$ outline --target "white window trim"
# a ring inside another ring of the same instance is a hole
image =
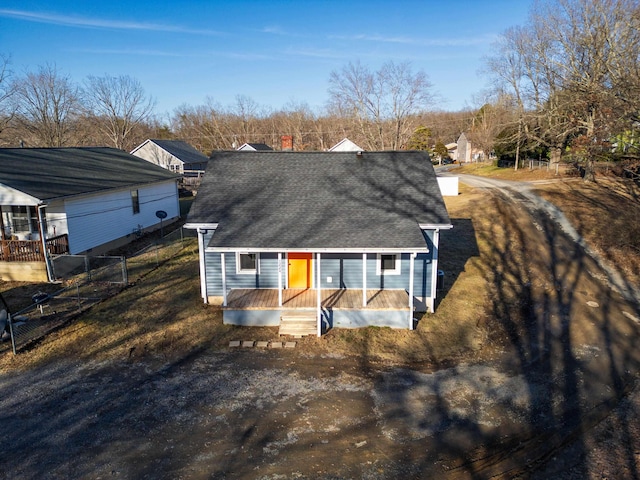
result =
[[[240,275],[252,275],[259,274],[260,257],[259,253],[253,252],[236,252],[236,273]],[[240,256],[248,254],[256,254],[256,269],[241,269]]]
[[[395,268],[392,270],[384,270],[384,275],[401,275],[401,254],[397,253],[387,253],[383,254],[377,253],[376,270],[376,275],[380,276],[383,274],[382,267],[382,255],[395,255]]]

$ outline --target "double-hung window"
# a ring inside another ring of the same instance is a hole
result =
[[[138,190],[132,190],[131,192],[132,208],[133,214],[137,214],[140,213],[140,207]]]
[[[259,273],[259,257],[257,253],[238,252],[236,255],[236,270],[238,274],[255,274]]]
[[[401,263],[399,254],[378,254],[377,258],[376,271],[377,275],[400,275],[401,272],[400,267]]]

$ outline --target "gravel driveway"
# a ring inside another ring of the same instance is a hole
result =
[[[431,372],[362,364],[352,358],[308,357],[297,351],[235,350],[219,353],[198,353],[170,364],[125,363],[121,365],[69,364],[46,366],[14,377],[0,376],[0,404],[3,446],[3,478],[417,478],[426,475],[440,476],[450,470],[466,473],[476,467],[462,465],[505,437],[527,427],[533,407],[547,393],[543,382],[532,386],[523,375],[509,375],[488,366],[467,364]]]

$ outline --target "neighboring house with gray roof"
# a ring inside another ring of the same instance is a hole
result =
[[[241,151],[273,151],[273,148],[272,148],[266,144],[262,143],[245,143],[236,150]]]
[[[148,139],[129,153],[144,159],[152,163],[175,173],[183,175],[188,174],[197,175],[205,170],[208,161],[208,157],[183,140],[170,140]]]
[[[217,152],[212,155],[200,189],[188,217],[186,227],[199,230],[201,292],[204,302],[222,304],[224,323],[243,325],[279,325],[282,330],[286,320],[307,315],[314,334],[333,327],[387,326],[399,328],[414,328],[413,311],[433,311],[436,294],[439,232],[452,227],[428,154],[416,151],[408,152]]]
[[[352,141],[347,138],[345,138],[339,142],[329,149],[330,152],[353,152],[362,151],[364,150]]]
[[[34,148],[0,149],[0,277],[4,280],[53,280],[53,272],[47,270],[43,250],[49,255],[86,253],[99,253],[131,241],[137,232],[157,228],[160,220],[155,213],[161,210],[167,213],[165,223],[179,219],[179,207],[176,175],[116,148],[93,148]]]

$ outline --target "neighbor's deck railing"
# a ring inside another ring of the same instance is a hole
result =
[[[42,249],[42,243],[38,240],[2,240],[0,243],[0,260],[4,261],[19,262],[33,262],[44,261]],[[46,239],[47,250],[50,254],[55,255],[64,254],[69,252],[68,243],[68,238],[67,234],[57,236]]]

